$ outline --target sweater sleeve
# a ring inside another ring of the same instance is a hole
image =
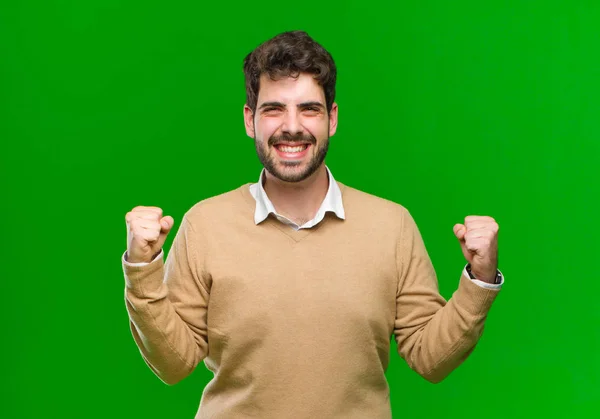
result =
[[[200,254],[195,244],[199,239],[190,223],[185,216],[175,236],[165,263],[159,258],[144,266],[134,266],[122,263],[125,279],[125,302],[130,321],[130,327],[135,341],[146,363],[163,382],[172,385],[189,375],[200,361],[205,358],[208,349],[207,332],[207,312],[209,296],[209,290],[201,269]]]
[[[441,381],[466,359],[472,351],[483,332],[486,316],[499,290],[487,289],[479,286],[471,281],[463,272],[460,277],[458,289],[447,302],[440,294],[435,271],[422,239],[421,235],[410,213],[405,210],[402,222],[402,235],[397,246],[398,290],[396,298],[396,312],[394,331],[398,352],[407,362],[409,366],[427,380],[436,383]]]

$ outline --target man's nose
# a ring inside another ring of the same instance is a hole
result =
[[[282,132],[286,133],[290,135],[295,135],[301,133],[303,130],[301,123],[300,118],[296,110],[289,110],[285,112],[283,122],[281,128]]]

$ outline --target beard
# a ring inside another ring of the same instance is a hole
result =
[[[280,164],[284,166],[284,169],[280,169],[275,161],[276,157],[268,152],[277,142],[283,141],[291,143],[310,143],[312,147],[316,147],[317,142],[314,136],[307,134],[299,134],[295,135],[283,134],[279,136],[271,136],[265,146],[255,138],[255,145],[258,157],[264,168],[276,178],[282,181],[294,183],[302,181],[314,174],[324,161],[328,151],[329,145],[329,137],[323,141],[316,151],[313,151],[313,155],[304,169],[299,171],[291,171],[285,170],[285,168],[292,168],[300,166],[303,162],[291,161],[284,161]]]

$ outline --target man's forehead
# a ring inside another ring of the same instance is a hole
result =
[[[302,73],[297,77],[281,77],[274,80],[265,74],[261,75],[258,96],[259,101],[267,101],[276,100],[282,102],[309,101],[322,101],[324,97],[323,89],[311,75]]]

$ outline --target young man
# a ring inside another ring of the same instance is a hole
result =
[[[133,335],[147,364],[164,383],[173,384],[189,375],[201,360],[215,375],[204,390],[196,418],[390,418],[389,388],[384,374],[388,365],[391,335],[395,337],[399,353],[415,371],[434,383],[441,381],[471,353],[483,330],[484,321],[504,279],[497,269],[497,224],[491,217],[471,216],[453,227],[468,264],[458,276],[458,289],[447,303],[439,293],[436,276],[418,229],[408,211],[400,205],[359,191],[336,181],[324,163],[330,138],[336,132],[338,113],[335,97],[336,66],[329,53],[302,31],[285,32],[264,43],[244,59],[247,97],[243,115],[247,134],[255,140],[257,153],[264,167],[258,181],[197,203],[185,214],[164,264],[162,246],[175,221],[156,207],[139,206],[127,213],[128,246],[122,260],[126,283],[126,303]]]

